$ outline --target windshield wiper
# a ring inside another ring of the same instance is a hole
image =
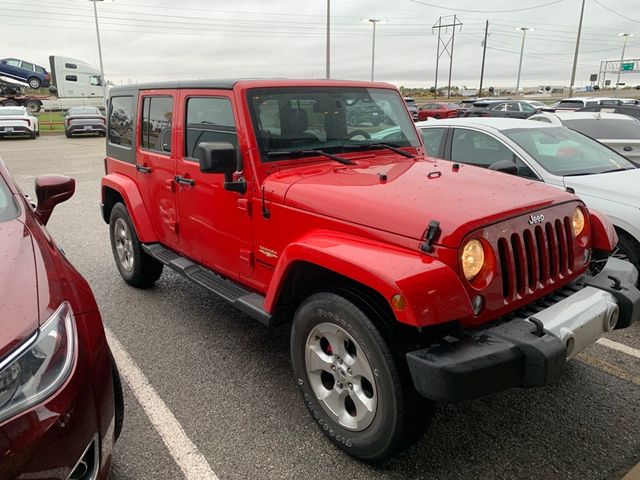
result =
[[[622,171],[626,171],[627,169],[623,167],[619,167],[621,168],[616,168],[600,172],[598,173],[610,173]]]
[[[357,149],[361,150],[368,149],[388,149],[407,158],[416,158],[414,155],[390,144],[379,142],[374,143],[350,144],[341,145],[344,149]]]
[[[616,168],[612,169],[598,172],[586,172],[576,173],[564,175],[566,177],[579,176],[583,176],[600,174],[617,172],[621,171],[625,171],[628,169],[624,168]]]
[[[338,162],[345,165],[354,165],[357,163],[345,158],[330,154],[322,150],[316,149],[304,149],[306,150],[282,151],[267,151],[267,157],[270,158],[288,156],[301,156],[316,155],[320,155]]]

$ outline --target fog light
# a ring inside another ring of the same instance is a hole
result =
[[[484,306],[484,299],[481,295],[477,295],[473,297],[472,302],[471,300],[473,310],[475,315],[478,315],[482,310]]]
[[[400,294],[396,294],[391,298],[391,302],[392,306],[395,310],[402,311],[406,306],[406,301],[404,297]]]

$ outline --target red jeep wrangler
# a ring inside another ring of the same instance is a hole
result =
[[[166,265],[269,326],[291,321],[291,360],[304,402],[323,432],[339,447],[360,459],[375,460],[390,456],[412,444],[425,431],[431,417],[432,402],[475,398],[512,387],[540,387],[558,378],[567,360],[612,329],[626,327],[640,315],[640,293],[634,286],[638,274],[631,264],[612,259],[597,278],[584,275],[593,252],[610,251],[617,241],[613,228],[574,196],[540,184],[478,168],[428,158],[401,96],[393,86],[380,83],[331,81],[251,80],[181,82],[113,87],[109,97],[106,173],[102,181],[102,213],[108,223],[115,262],[125,281],[136,287],[151,287]],[[385,114],[385,123],[373,122],[350,126],[346,118],[362,104],[376,104]]]

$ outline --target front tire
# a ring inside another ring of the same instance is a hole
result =
[[[109,227],[112,250],[116,265],[123,279],[129,284],[138,288],[149,288],[160,278],[164,265],[145,253],[135,231],[131,219],[125,206],[121,203],[117,203],[111,211]]]
[[[408,378],[401,349],[386,341],[366,310],[343,296],[329,292],[320,292],[309,297],[296,312],[291,334],[291,356],[294,373],[306,406],[323,433],[340,448],[354,457],[368,461],[381,461],[407,448],[423,434],[431,419],[430,403],[419,397]]]

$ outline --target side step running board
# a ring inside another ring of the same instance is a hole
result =
[[[142,244],[143,250],[152,257],[180,274],[204,287],[248,315],[266,325],[272,325],[273,316],[264,310],[264,296],[251,292],[234,282],[184,257],[180,256],[159,244]]]

